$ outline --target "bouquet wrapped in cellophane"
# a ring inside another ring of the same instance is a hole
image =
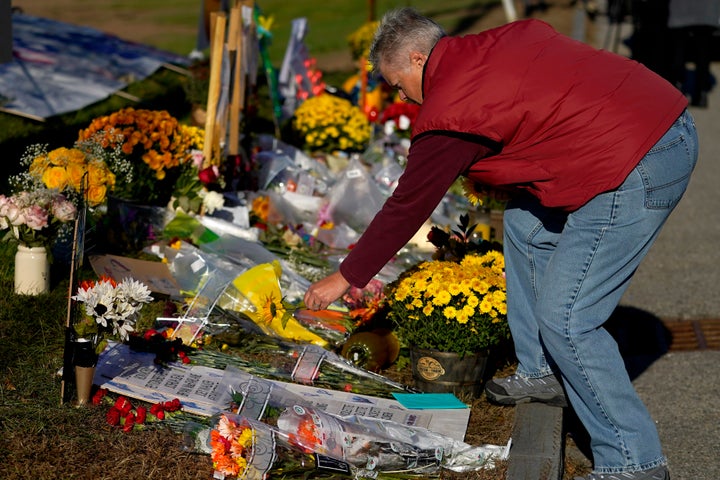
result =
[[[388,473],[407,473],[429,475],[438,471],[440,467],[462,472],[493,467],[495,458],[504,458],[507,454],[505,447],[486,445],[475,447],[448,436],[419,426],[409,419],[415,414],[411,411],[398,412],[396,408],[375,404],[373,409],[368,409],[365,403],[351,415],[342,415],[349,406],[341,400],[333,403],[326,398],[319,399],[317,394],[296,394],[281,383],[258,378],[230,367],[226,371],[226,377],[233,401],[231,408],[234,413],[272,425],[288,437],[291,443],[307,451],[336,458],[351,465],[356,473],[364,470]]]
[[[240,479],[257,480],[269,478],[305,478],[309,473],[322,471],[331,472],[340,469],[339,473],[349,472],[345,465],[335,465],[320,458],[293,445],[275,429],[267,424],[227,412],[212,418],[209,427],[197,424],[188,424],[186,431],[186,448],[192,451],[210,454],[214,469],[213,479]]]
[[[184,242],[179,242],[162,250],[162,255],[185,296],[191,299],[182,321],[199,320],[198,326],[204,334],[227,333],[229,329],[259,333],[285,340],[314,344],[323,347],[339,346],[349,335],[352,329],[352,322],[349,316],[339,312],[314,312],[304,309],[301,300],[296,300],[309,285],[308,281],[290,272],[284,272],[280,262],[269,251],[264,255],[258,255],[256,246],[255,258],[250,258],[231,252],[206,252]],[[230,323],[224,321],[228,316],[235,317],[235,321]],[[196,328],[192,340],[201,334]],[[258,257],[270,261],[257,262]],[[219,323],[215,320],[218,316],[222,319]]]

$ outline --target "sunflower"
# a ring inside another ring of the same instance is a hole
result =
[[[258,313],[261,320],[262,321],[269,325],[276,319],[282,319],[286,313],[286,309],[281,299],[277,299],[272,292],[261,301],[261,307]]]

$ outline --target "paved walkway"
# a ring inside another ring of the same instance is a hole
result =
[[[720,319],[720,86],[711,92],[708,109],[690,108],[698,128],[700,143],[700,157],[688,191],[667,224],[636,276],[622,303],[642,310],[662,319],[678,319],[683,320]],[[672,352],[661,356],[640,373],[634,383],[656,422],[670,464],[673,480],[715,480],[720,478],[720,350],[702,350],[687,352]],[[714,64],[713,73],[720,80],[720,64]]]
[[[720,85],[711,91],[708,109],[690,108],[698,129],[700,144],[700,158],[688,190],[637,273],[621,303],[626,309],[622,324],[631,324],[634,318],[647,327],[649,319],[686,321],[720,319]],[[624,346],[634,351],[636,386],[656,422],[670,465],[673,480],[715,480],[720,478],[720,351],[715,343],[713,349],[690,351],[649,351],[636,343],[640,336]],[[714,63],[713,73],[720,84],[720,63]],[[658,339],[657,331],[646,331],[644,339]]]

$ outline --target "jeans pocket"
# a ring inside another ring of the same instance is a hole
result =
[[[636,168],[642,179],[645,189],[645,206],[649,209],[671,209],[675,207],[682,197],[686,189],[697,158],[697,147],[692,126],[680,125],[676,123],[646,155],[639,163]]]

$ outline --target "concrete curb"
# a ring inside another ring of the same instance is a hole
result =
[[[516,414],[508,463],[507,480],[562,480],[564,469],[564,453],[563,408],[537,403],[529,403],[516,406]]]

